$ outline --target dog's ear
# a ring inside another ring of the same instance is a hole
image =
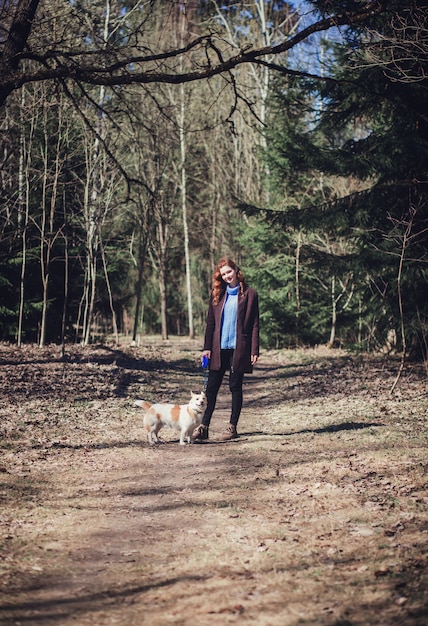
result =
[[[152,405],[148,402],[143,400],[135,400],[134,405],[142,408],[146,410],[150,408],[151,406]]]

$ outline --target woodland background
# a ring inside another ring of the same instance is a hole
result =
[[[426,2],[380,2],[338,1],[296,2],[249,0],[245,2],[89,0],[3,0],[0,5],[0,132],[1,152],[0,229],[0,339],[19,343],[77,342],[85,344],[122,332],[137,342],[141,334],[197,336],[203,332],[213,267],[220,255],[231,255],[260,294],[262,343],[267,348],[323,344],[362,350],[393,350],[407,357],[426,359],[428,310],[427,269],[428,94],[426,77],[428,38]]]

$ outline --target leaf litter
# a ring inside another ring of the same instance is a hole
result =
[[[265,351],[253,375],[246,378],[239,440],[221,444],[217,439],[228,420],[229,396],[226,380],[221,390],[207,445],[178,446],[177,432],[162,429],[163,444],[149,448],[134,398],[182,403],[203,385],[199,342],[180,339],[165,341],[150,337],[145,346],[68,347],[63,360],[58,346],[45,347],[0,345],[0,531],[0,624],[154,625],[259,624],[268,626],[327,625],[423,625],[427,618],[427,494],[426,487],[428,398],[426,372],[416,365],[409,365],[393,393],[389,394],[399,363],[390,357],[351,356],[343,352],[325,350]]]

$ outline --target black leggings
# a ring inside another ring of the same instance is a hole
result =
[[[232,405],[230,423],[236,426],[240,417],[243,401],[243,396],[242,387],[244,374],[233,372],[231,368],[233,355],[234,350],[221,350],[221,368],[218,370],[209,370],[206,392],[207,398],[207,406],[201,423],[206,426],[210,425],[211,418],[216,404],[217,395],[222,383],[226,371],[230,369],[229,380],[229,388],[232,395]]]

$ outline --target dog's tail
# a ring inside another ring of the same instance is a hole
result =
[[[143,408],[144,410],[148,410],[150,408],[151,404],[151,403],[148,402],[143,400],[135,400],[134,405]]]

